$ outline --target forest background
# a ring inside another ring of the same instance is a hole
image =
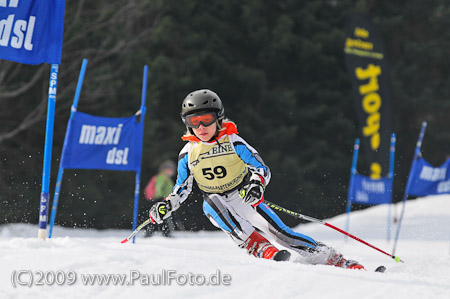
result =
[[[237,123],[240,135],[256,148],[272,171],[272,180],[266,191],[267,200],[320,219],[345,212],[354,139],[360,135],[355,111],[350,81],[344,58],[345,22],[353,12],[365,12],[383,36],[390,70],[394,124],[397,140],[393,202],[401,201],[422,120],[429,123],[422,148],[425,159],[436,166],[443,163],[450,151],[450,2],[433,0],[391,1],[311,0],[305,1],[169,0],[94,0],[66,1],[64,40],[57,95],[51,182],[52,197],[65,133],[82,59],[89,61],[78,110],[100,116],[120,117],[132,115],[139,109],[143,66],[149,65],[149,75],[141,185],[141,192],[162,161],[176,158],[184,143],[180,138],[185,129],[180,119],[181,102],[188,93],[197,89],[208,88],[218,93],[225,105],[225,114]],[[36,67],[0,60],[0,223],[25,222],[37,224],[41,184],[48,85],[50,66],[45,63]],[[56,224],[72,227],[107,228],[131,228],[135,173],[92,170],[65,170]],[[202,214],[200,197],[195,194],[178,214],[187,228],[193,230],[214,228]],[[141,195],[141,221],[147,213],[148,205]],[[358,163],[364,168],[364,148]],[[294,219],[284,218],[290,226],[296,224]]]

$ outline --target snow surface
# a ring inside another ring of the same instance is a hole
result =
[[[297,226],[296,230],[334,247],[343,253],[345,257],[360,261],[368,271],[350,270],[326,266],[302,265],[289,262],[276,262],[253,258],[247,255],[221,232],[179,232],[172,238],[164,238],[158,235],[151,238],[144,238],[139,233],[136,244],[119,243],[132,232],[128,230],[98,230],[54,228],[53,238],[45,241],[37,239],[37,226],[28,224],[13,224],[0,226],[0,298],[7,298],[158,298],[388,298],[450,298],[450,196],[432,196],[407,202],[399,241],[396,252],[406,263],[397,263],[388,256],[352,239],[345,241],[343,235],[323,225],[312,223]],[[386,230],[387,206],[383,205],[351,213],[350,233],[387,252],[392,253],[393,241],[387,242]],[[180,285],[173,279],[171,285],[155,285],[141,279],[171,272],[181,282],[191,273],[197,277],[202,274],[206,279],[219,271],[222,278],[232,277],[228,285]],[[31,272],[35,280],[43,273],[60,273],[60,279],[70,271],[76,274],[77,279],[72,285],[20,285],[12,286],[13,273],[25,270],[31,270],[20,275],[20,282],[29,282]],[[113,274],[132,275],[142,275],[131,285],[98,285],[84,285],[81,276],[93,274]],[[341,215],[326,221],[344,230],[347,216]],[[385,265],[388,270],[384,274],[372,272],[378,265]],[[401,202],[393,207],[392,212],[399,215],[401,208]],[[392,237],[396,231],[396,226],[392,226]]]

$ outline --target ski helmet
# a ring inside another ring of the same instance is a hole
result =
[[[224,108],[221,100],[218,95],[214,92],[210,90],[206,89],[198,90],[192,92],[182,101],[181,117],[184,124],[187,115],[202,111],[216,111],[218,120],[221,122],[224,116]]]

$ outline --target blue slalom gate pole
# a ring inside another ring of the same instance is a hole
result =
[[[350,179],[347,203],[346,215],[347,213],[346,228],[346,232],[350,231],[349,230],[349,219],[351,210],[352,202],[352,198],[354,183],[354,178],[357,172],[357,164],[359,149],[360,141],[358,137],[355,141],[352,162]]]
[[[44,151],[43,170],[41,190],[38,232],[38,239],[46,239],[47,235],[47,227],[48,209],[51,163],[53,139],[54,127],[54,121],[58,78],[59,64],[51,64],[51,68],[49,84],[48,101],[46,129]]]
[[[141,98],[141,106],[139,111],[140,115],[140,120],[142,127],[142,141],[144,134],[144,124],[146,109],[146,101],[147,85],[148,71],[148,67],[149,66],[145,65],[143,75],[142,91]],[[140,189],[140,180],[142,160],[142,149],[141,151],[141,163],[138,171],[136,172],[135,187],[134,209],[133,210],[133,221],[132,230],[134,231],[137,226],[139,201]],[[135,235],[133,238],[133,243],[135,243]],[[142,144],[143,147],[143,141]]]
[[[52,232],[55,220],[58,204],[61,186],[63,177],[64,169],[62,166],[62,156],[64,155],[65,145],[62,151],[57,179],[51,213],[49,228],[48,238],[52,238]],[[72,118],[77,110],[77,107],[83,83],[88,61],[87,59],[83,59],[81,70],[79,76],[75,94],[70,116],[69,123]],[[66,139],[69,131],[69,126],[66,130]],[[66,143],[64,141],[64,146]]]
[[[137,225],[139,205],[140,187],[140,176],[141,172],[139,168],[139,171],[136,172],[135,185],[135,193],[134,202],[133,215],[133,219],[132,230],[134,231],[136,229]],[[132,242],[134,245],[135,241],[135,237],[134,235]]]
[[[411,184],[412,182],[412,173],[413,175],[415,169],[416,161],[420,153],[421,146],[427,124],[428,123],[424,122],[423,121],[420,133],[416,146],[414,156],[412,162],[410,171],[408,177],[407,183],[404,194],[403,201],[402,211],[401,212],[398,224],[398,226],[395,238],[393,250],[393,255],[395,254],[397,242],[399,237],[401,225],[405,209],[406,202]]]
[[[392,199],[393,189],[394,169],[395,150],[396,144],[396,134],[392,133],[391,137],[390,150],[390,162],[389,169],[390,189],[390,199],[391,201],[388,206],[388,217],[387,222],[388,220],[387,227],[387,241],[391,240],[390,239],[391,231],[391,211]]]

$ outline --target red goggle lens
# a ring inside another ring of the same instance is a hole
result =
[[[215,122],[216,122],[217,118],[216,113],[214,112],[207,112],[209,113],[187,115],[186,120],[186,124],[191,128],[199,128],[200,124],[201,124],[206,127],[209,126]]]

